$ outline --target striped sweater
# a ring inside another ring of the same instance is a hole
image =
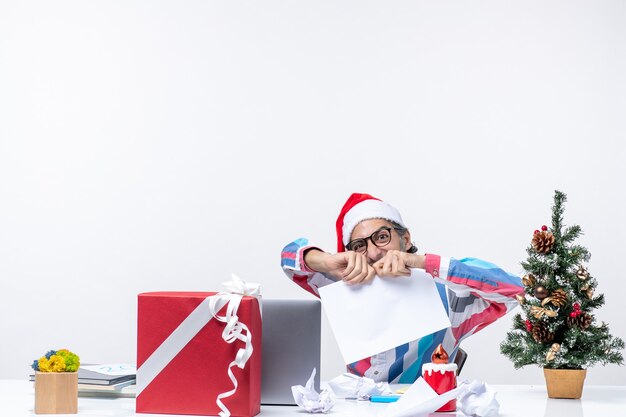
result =
[[[373,356],[347,365],[349,371],[357,375],[371,378],[377,381],[387,381],[393,383],[413,383],[421,374],[422,364],[429,362],[434,349],[440,342],[453,360],[462,340],[480,330],[504,315],[518,304],[514,296],[523,293],[523,288],[519,277],[509,274],[493,264],[474,258],[466,258],[459,260],[426,254],[425,269],[435,280],[440,297],[451,322],[451,327],[439,331]],[[305,290],[319,297],[318,288],[336,281],[332,277],[310,270],[303,260],[303,254],[306,249],[312,248],[307,239],[301,238],[287,245],[283,250],[281,256],[281,266],[288,277]]]

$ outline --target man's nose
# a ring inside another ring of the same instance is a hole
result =
[[[384,252],[385,251],[373,244],[369,244],[367,248],[367,257],[370,262],[369,261],[370,264],[374,263],[380,259],[384,256]]]

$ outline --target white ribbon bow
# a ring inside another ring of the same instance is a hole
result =
[[[219,293],[212,297],[209,304],[211,313],[214,318],[226,324],[222,334],[222,339],[228,343],[233,343],[238,340],[245,342],[245,347],[238,350],[235,359],[229,364],[227,372],[229,377],[233,384],[233,389],[222,393],[217,396],[216,402],[222,411],[219,413],[221,417],[230,417],[230,412],[221,400],[234,394],[239,386],[231,368],[236,365],[242,370],[253,352],[252,340],[252,336],[248,328],[245,324],[240,322],[236,314],[243,295],[254,296],[260,300],[260,285],[255,283],[247,283],[233,273],[231,281],[222,284],[232,292],[230,293]],[[228,304],[225,315],[221,316],[217,313],[222,309],[227,302]]]
[[[254,283],[248,283],[243,280],[235,274],[231,274],[232,280],[224,283],[223,284],[231,293],[257,297],[261,296],[260,291],[260,284]]]

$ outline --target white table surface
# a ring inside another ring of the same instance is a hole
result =
[[[626,386],[585,386],[581,400],[548,399],[544,385],[491,385],[490,389],[496,391],[502,417],[532,416],[559,417],[613,417],[626,416]],[[13,417],[34,416],[34,390],[32,382],[17,380],[0,380],[0,417]],[[108,417],[137,416],[149,417],[164,416],[156,414],[135,414],[135,398],[93,398],[78,397],[78,416]],[[365,401],[337,400],[335,407],[327,415],[331,417],[377,417],[381,416],[388,404],[372,403]],[[294,406],[262,406],[259,416],[263,417],[282,416],[298,416],[303,417],[311,415]],[[452,417],[457,413],[434,413],[433,416]],[[58,416],[77,416],[75,415],[57,415]]]

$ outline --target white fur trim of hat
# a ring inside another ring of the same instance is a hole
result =
[[[361,222],[365,220],[380,218],[398,223],[403,227],[406,227],[402,219],[398,210],[389,204],[379,200],[374,199],[370,199],[361,202],[352,207],[345,215],[343,223],[342,232],[343,244],[346,245],[349,243],[351,235],[355,227]]]

